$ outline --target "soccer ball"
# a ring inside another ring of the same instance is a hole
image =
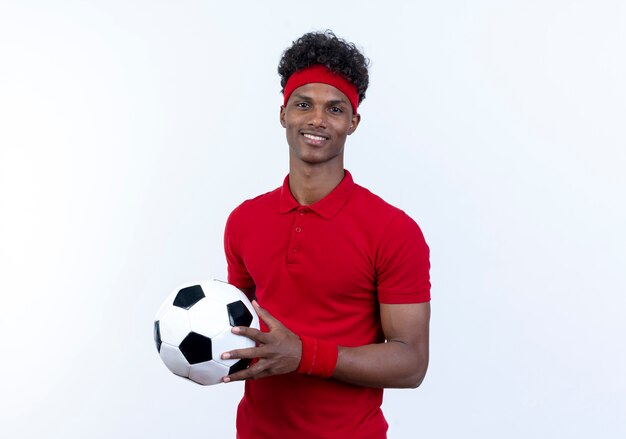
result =
[[[221,360],[220,355],[228,350],[255,347],[255,342],[249,338],[233,334],[230,329],[234,326],[246,326],[259,329],[259,319],[246,295],[232,285],[216,280],[181,287],[170,294],[161,306],[156,315],[154,325],[154,337],[157,349],[162,360],[170,371],[177,375],[203,385],[212,385],[221,382],[222,377],[244,369],[250,364],[251,360],[243,359]]]

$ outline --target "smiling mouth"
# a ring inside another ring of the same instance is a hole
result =
[[[327,138],[322,136],[312,134],[308,133],[303,133],[302,135],[306,138],[315,141],[322,141],[327,140]]]

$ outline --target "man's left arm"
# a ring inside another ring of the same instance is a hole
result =
[[[380,309],[382,327],[387,341],[383,343],[366,345],[358,347],[338,347],[338,355],[332,377],[345,382],[368,387],[415,388],[421,383],[427,370],[429,354],[429,336],[430,302],[412,304],[381,304]],[[222,358],[257,358],[256,362],[247,369],[225,377],[225,382],[259,378],[292,372],[298,370],[302,357],[302,344],[300,338],[254,302],[255,308],[260,317],[268,326],[270,332],[262,332],[253,328],[239,327],[232,329],[236,333],[257,341],[258,347],[232,351],[224,354]]]
[[[430,302],[411,304],[380,304],[380,310],[382,327],[387,341],[381,344],[372,344],[353,348],[339,347],[337,364],[332,376],[336,379],[358,385],[370,387],[405,388],[414,388],[419,386],[423,380],[427,370],[429,358],[429,336]]]

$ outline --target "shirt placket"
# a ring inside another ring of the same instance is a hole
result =
[[[289,264],[298,264],[301,260],[303,249],[303,234],[306,228],[305,224],[308,216],[310,216],[310,209],[305,207],[301,207],[296,210],[296,217],[292,228],[290,241],[288,249],[287,262]]]

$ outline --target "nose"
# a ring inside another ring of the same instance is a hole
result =
[[[326,120],[325,113],[323,108],[318,107],[318,108],[313,109],[310,114],[310,118],[308,123],[310,126],[317,127],[326,127]]]

